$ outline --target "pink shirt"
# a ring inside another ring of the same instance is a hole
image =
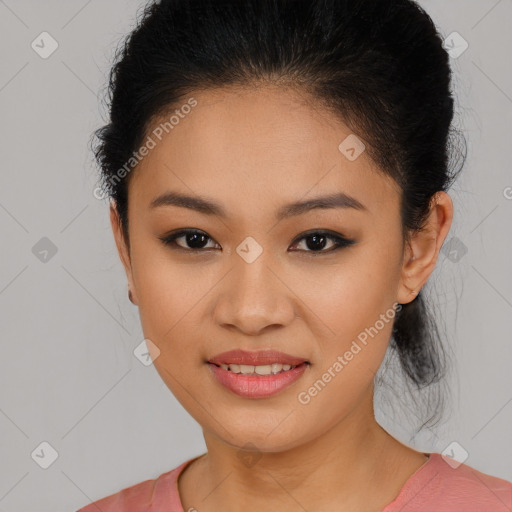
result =
[[[512,512],[512,483],[505,480],[482,473],[465,464],[453,468],[446,462],[440,453],[431,453],[429,458],[407,481],[396,498],[380,512]],[[82,508],[78,512],[185,512],[180,501],[177,483],[177,478],[187,465],[198,458],[198,456],[183,463],[169,472],[161,474],[158,478],[144,481],[101,499]]]

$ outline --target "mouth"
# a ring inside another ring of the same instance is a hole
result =
[[[304,363],[310,364],[306,359],[281,352],[270,350],[252,352],[241,350],[232,350],[232,351],[221,353],[211,358],[207,362],[217,365],[233,366],[236,373],[238,373],[237,366],[245,367],[250,366],[256,367],[277,365],[286,366],[297,366]]]
[[[235,350],[217,355],[206,362],[210,370],[218,382],[237,395],[247,398],[264,398],[274,395],[283,390],[299,379],[310,365],[310,362],[306,359],[275,351],[248,352],[239,350]]]
[[[248,365],[231,363],[227,365],[223,363],[219,365],[214,363],[210,363],[217,367],[235,374],[258,376],[276,375],[293,369],[299,366],[309,364],[306,360],[302,364],[295,365],[276,363],[265,365]]]

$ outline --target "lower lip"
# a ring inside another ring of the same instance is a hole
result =
[[[289,370],[272,375],[247,375],[236,373],[226,370],[211,363],[208,364],[213,374],[221,384],[236,394],[243,397],[250,398],[265,398],[276,394],[289,386],[300,378],[306,370],[307,363],[303,363]]]

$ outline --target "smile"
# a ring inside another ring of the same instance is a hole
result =
[[[267,365],[249,365],[231,364],[227,365],[225,364],[221,364],[220,367],[225,370],[228,370],[234,373],[240,373],[246,375],[266,375],[277,374],[283,371],[287,371],[291,369],[296,367],[298,365],[294,365],[275,363]]]
[[[251,365],[225,364],[217,365],[213,363],[208,363],[209,368],[215,378],[222,386],[238,396],[255,399],[260,398],[267,398],[273,396],[287,388],[300,379],[309,366],[308,362],[304,362],[294,366],[287,364],[285,365],[277,363],[266,365]]]

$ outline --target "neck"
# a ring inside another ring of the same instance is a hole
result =
[[[290,510],[341,510],[368,509],[369,500],[375,500],[375,510],[379,510],[392,501],[408,476],[424,462],[425,458],[392,437],[376,422],[373,411],[373,392],[369,394],[359,407],[318,437],[285,451],[261,453],[241,450],[226,443],[210,432],[203,432],[208,451],[198,462],[194,479],[190,486],[183,481],[182,501],[185,509],[194,508],[203,512],[218,510],[233,512],[242,508],[248,512],[279,507],[282,512]],[[402,478],[396,476],[396,471],[402,470]],[[415,463],[411,461],[411,451],[415,454]],[[404,471],[404,461],[409,458]]]

